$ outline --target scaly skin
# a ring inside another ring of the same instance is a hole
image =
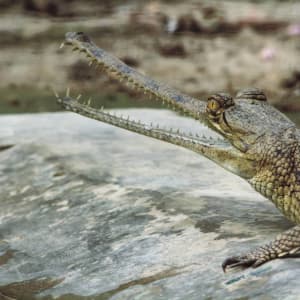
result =
[[[134,89],[139,89],[163,102],[169,103],[176,111],[184,112],[217,132],[222,138],[218,140],[212,140],[202,137],[187,135],[178,131],[164,130],[152,125],[147,125],[112,115],[102,110],[96,110],[89,105],[80,103],[68,95],[62,98],[58,96],[58,102],[66,109],[97,120],[144,135],[184,147],[205,156],[219,165],[245,179],[261,194],[272,201],[283,214],[297,225],[279,236],[273,241],[266,245],[242,255],[227,258],[222,265],[224,271],[229,268],[242,267],[256,267],[270,260],[299,252],[300,246],[300,132],[292,121],[267,103],[266,97],[262,91],[252,88],[240,91],[234,99],[229,95],[224,93],[218,93],[209,97],[208,101],[202,101],[183,94],[170,87],[155,81],[129,67],[119,60],[98,47],[83,33],[70,32],[66,34],[66,39],[64,44],[73,46],[74,50],[85,53],[92,62],[102,67],[104,72],[113,77],[131,83]]]

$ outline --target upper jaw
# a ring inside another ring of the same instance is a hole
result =
[[[70,45],[74,47],[74,50],[78,50],[85,53],[90,60],[91,63],[98,64],[106,74],[111,75],[115,78],[128,83],[134,87],[134,89],[142,90],[145,94],[149,94],[151,98],[153,97],[164,103],[165,103],[176,111],[186,114],[199,121],[207,126],[212,128],[210,123],[207,118],[206,111],[206,102],[184,94],[165,84],[163,84],[148,77],[128,66],[118,59],[95,45],[87,35],[81,32],[67,32],[65,36],[65,41],[62,45]]]

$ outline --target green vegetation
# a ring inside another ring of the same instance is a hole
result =
[[[0,89],[1,98],[0,107],[0,114],[26,113],[43,112],[52,112],[61,110],[60,106],[57,105],[54,93],[50,88],[46,89],[31,89],[33,88],[24,86],[20,87],[14,86],[10,86]],[[161,104],[155,101],[146,100],[143,96],[139,97],[134,96],[134,97],[122,93],[106,94],[108,93],[101,94],[96,91],[85,91],[80,101],[87,101],[90,97],[92,100],[92,106],[96,108],[103,106],[106,108],[136,108],[140,107],[155,108],[162,108]],[[74,92],[75,96],[78,93]]]

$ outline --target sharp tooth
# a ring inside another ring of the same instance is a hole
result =
[[[59,49],[62,49],[65,45],[65,43],[63,41],[59,47]]]
[[[70,88],[68,87],[66,91],[66,96],[69,97],[70,95]]]
[[[89,107],[91,104],[91,98],[89,98],[87,103]]]
[[[92,66],[93,62],[94,61],[90,61],[89,64],[89,66]]]
[[[79,94],[76,99],[79,100],[80,100],[80,99],[82,95],[80,94]]]
[[[53,87],[52,88],[53,92],[56,98],[59,99],[59,95]]]

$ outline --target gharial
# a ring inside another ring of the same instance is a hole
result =
[[[96,46],[87,35],[81,32],[66,32],[65,42],[61,45],[72,45],[74,49],[85,53],[91,62],[101,66],[104,71],[115,78],[130,82],[135,89],[141,89],[146,93],[172,106],[176,110],[187,114],[210,128],[222,136],[222,141],[212,142],[204,137],[192,136],[170,130],[164,130],[151,125],[147,125],[121,117],[116,116],[104,111],[93,108],[88,104],[83,104],[68,94],[64,97],[57,96],[59,103],[66,109],[91,118],[147,136],[187,148],[204,156],[226,169],[247,180],[254,189],[273,202],[286,218],[293,222],[295,226],[284,232],[271,242],[247,253],[227,258],[221,266],[225,272],[227,268],[246,267],[256,267],[273,259],[300,253],[300,132],[296,125],[283,114],[269,104],[264,93],[259,89],[251,88],[240,91],[234,98],[225,93],[217,93],[209,97],[207,101],[202,101],[183,94],[168,86],[151,79],[128,66],[118,59]]]

